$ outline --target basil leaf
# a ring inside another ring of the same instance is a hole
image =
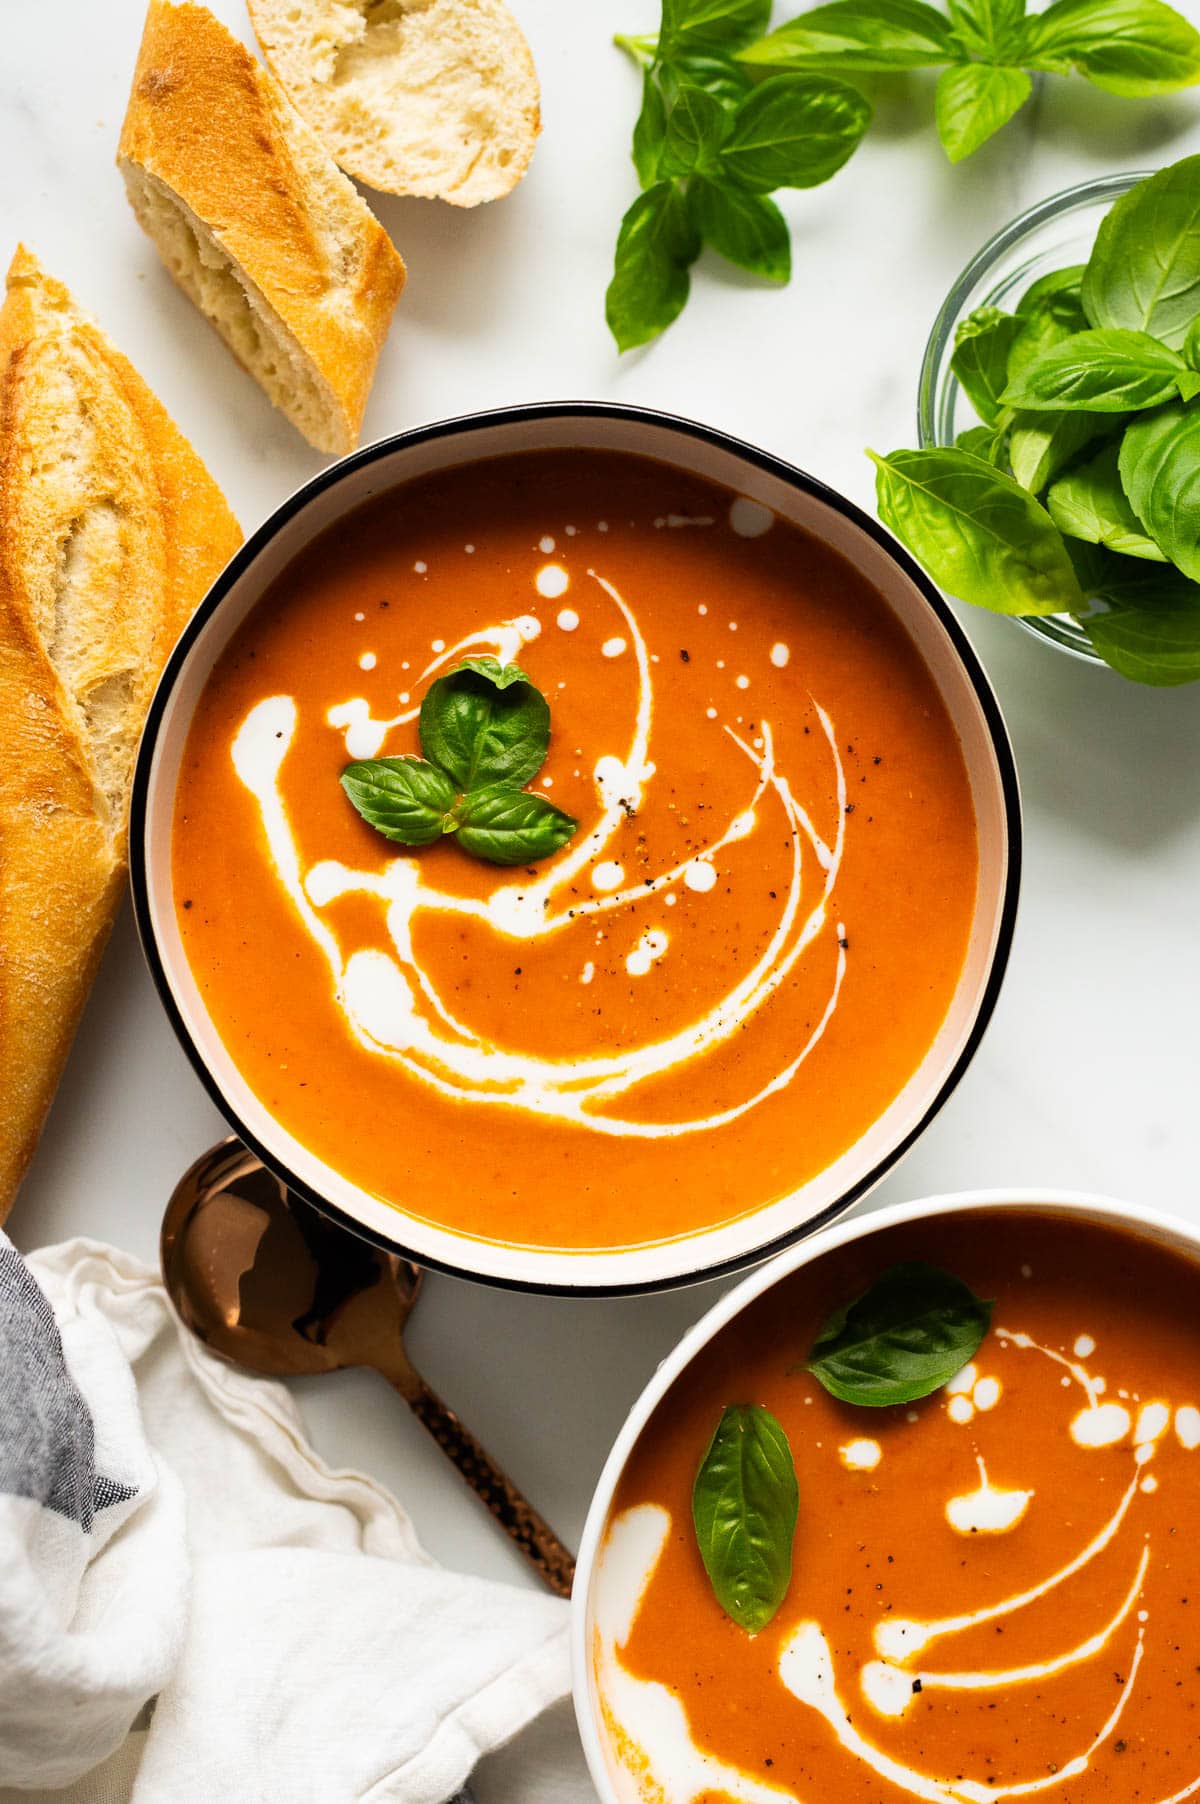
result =
[[[1095,458],[1055,482],[1048,491],[1045,505],[1058,527],[1068,536],[1104,546],[1123,555],[1165,563],[1164,553],[1143,530],[1123,490],[1118,469],[1118,447],[1114,444],[1105,447]]]
[[[732,108],[700,87],[684,86],[668,114],[664,143],[659,161],[659,173],[664,177],[680,177],[694,174],[718,174],[721,166],[720,149],[730,131],[733,118]]]
[[[632,143],[632,156],[640,186],[645,190],[658,179],[660,160],[666,138],[667,114],[666,102],[654,72],[648,69],[643,76],[643,99],[642,108],[634,127]]]
[[[426,757],[448,774],[463,792],[498,782],[521,786],[535,776],[545,760],[550,734],[550,712],[545,697],[512,665],[503,670],[493,659],[475,659],[432,683],[420,707],[419,726],[421,745]]]
[[[955,442],[956,447],[984,459],[997,468],[1003,468],[1008,427],[1007,418],[997,426],[979,426],[967,429],[957,435]]]
[[[660,55],[671,56],[681,50],[707,50],[730,51],[748,42],[766,29],[770,17],[771,0],[663,0]]]
[[[1170,687],[1200,680],[1200,588],[1194,601],[1172,601],[1144,607],[1121,607],[1088,618],[1085,624],[1094,648],[1109,666],[1129,680],[1157,687]]]
[[[1083,304],[1093,326],[1143,330],[1178,350],[1193,319],[1200,313],[1200,156],[1193,155],[1140,182],[1113,205],[1101,223],[1082,283]]]
[[[448,777],[433,765],[410,756],[354,761],[343,769],[340,780],[344,791],[362,818],[388,839],[412,846],[426,845],[455,830],[454,810],[458,793]]]
[[[1160,0],[1057,0],[1042,13],[1027,20],[1022,60],[1032,67],[1059,70],[1070,64],[1095,85],[1118,96],[1135,97],[1165,93],[1200,81],[1200,34],[1183,16]]]
[[[1103,546],[1069,538],[1068,548],[1088,605],[1098,601],[1114,608],[1140,608],[1164,603],[1200,604],[1200,586],[1191,582],[1169,564],[1151,562],[1116,553]]]
[[[1017,481],[1031,493],[1037,495],[1087,446],[1114,429],[1113,416],[1076,410],[1062,413],[1040,412],[1018,413],[1013,420],[1008,447],[1010,467]]]
[[[949,160],[955,164],[970,155],[1012,118],[1030,96],[1032,89],[1031,79],[1023,70],[980,62],[971,62],[946,68],[938,80],[935,100],[937,130]]]
[[[514,664],[501,665],[497,658],[489,656],[464,658],[450,675],[456,676],[464,672],[471,672],[483,677],[496,688],[502,690],[519,683],[528,685],[531,681],[525,671]]]
[[[994,424],[1001,410],[1000,398],[1005,388],[1010,349],[1022,330],[1022,323],[1018,318],[995,307],[982,307],[974,310],[961,321],[957,329],[951,368],[981,419],[988,425]]]
[[[831,178],[849,159],[864,134],[871,117],[871,106],[856,88],[835,79],[782,75],[767,79],[749,93],[739,105],[723,155],[724,172],[753,191],[768,192],[779,187],[811,188]]]
[[[1200,409],[1186,409],[1177,403],[1127,427],[1119,451],[1119,472],[1124,491],[1142,527],[1176,567],[1193,580],[1200,580]]]
[[[1200,391],[1200,375],[1190,369],[1181,356],[1145,332],[1114,328],[1087,330],[1065,338],[1021,369],[1002,395],[1005,404],[1029,410],[1082,408],[1094,412],[1126,412],[1160,405],[1178,394],[1188,400]]]
[[[946,589],[961,599],[1005,614],[1036,615],[1081,609],[1083,597],[1060,532],[1044,509],[1015,481],[968,451],[936,449],[925,451],[898,451],[883,459],[868,451],[877,466],[877,504],[880,517]]]
[[[726,1408],[700,1465],[693,1487],[693,1523],[701,1558],[720,1607],[742,1629],[753,1636],[767,1626],[785,1598],[791,1578],[792,1551],[798,1508],[798,1487],[789,1442],[779,1421],[762,1406],[746,1404]]]
[[[927,1396],[947,1382],[973,1358],[990,1327],[992,1304],[978,1299],[963,1281],[929,1264],[915,1262],[896,1265],[883,1273],[863,1296],[836,1311],[821,1328],[805,1366],[834,1397],[851,1404],[879,1407],[908,1403]]]
[[[500,784],[471,791],[460,807],[458,822],[458,843],[471,854],[492,863],[514,865],[537,861],[558,852],[577,831],[578,822],[541,796]]]
[[[674,54],[669,63],[660,65],[657,72],[668,105],[673,104],[683,86],[702,89],[720,99],[736,104],[751,89],[752,81],[748,71],[726,57],[701,53]]]
[[[801,14],[738,55],[742,62],[799,70],[820,69],[837,73],[900,70],[936,65],[954,60],[958,53],[950,23],[941,12],[920,0],[833,0]]]
[[[634,201],[622,220],[615,256],[614,273],[606,295],[606,320],[621,352],[653,339],[670,325],[685,305],[690,287],[688,271],[702,247],[684,199],[675,182],[661,181],[651,186]]]
[[[1016,305],[1015,311],[1022,317],[1029,316],[1045,303],[1060,300],[1065,303],[1073,300],[1081,310],[1080,294],[1085,265],[1079,264],[1050,272],[1034,281],[1024,292]]]
[[[699,178],[691,185],[689,199],[695,224],[707,243],[734,264],[775,282],[786,283],[791,275],[791,250],[788,226],[776,204],[766,196]]]
[[[1019,62],[1026,0],[949,0],[949,11],[955,32],[963,47],[969,54],[985,63]]]
[[[1182,347],[1182,353],[1186,361],[1192,368],[1200,370],[1200,315],[1192,323],[1185,336]]]
[[[1009,359],[1009,373],[1013,378],[1038,357],[1066,339],[1089,328],[1090,323],[1083,309],[1079,289],[1082,266],[1073,272],[1057,272],[1058,277],[1074,279],[1060,281],[1058,286],[1048,287],[1036,282],[1017,305],[1016,314],[1021,323],[1021,329],[1012,346]]]

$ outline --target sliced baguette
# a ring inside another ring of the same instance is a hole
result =
[[[280,85],[204,6],[151,0],[117,157],[133,208],[173,277],[216,328],[236,358],[309,442],[322,451],[341,455],[356,445],[378,358],[405,276],[404,265],[383,229],[292,106]]]
[[[539,84],[529,46],[503,0],[247,0],[253,24],[266,58],[299,110],[344,169],[379,191],[443,199],[464,208],[501,197],[514,189],[528,167],[540,127]]]
[[[136,372],[23,246],[11,263],[0,318],[0,1099],[0,1221],[6,1214],[36,1142],[123,889],[128,795],[137,739],[161,665],[192,608],[240,542],[240,530],[205,468]]]

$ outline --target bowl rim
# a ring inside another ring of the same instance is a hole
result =
[[[477,411],[421,425],[376,441],[332,463],[293,491],[243,543],[199,603],[167,660],[153,694],[139,744],[131,786],[129,826],[129,870],[136,929],[155,989],[176,1037],[211,1101],[234,1133],[282,1182],[322,1214],[384,1251],[456,1277],[516,1292],[544,1295],[613,1297],[647,1295],[708,1281],[752,1268],[828,1225],[879,1184],[926,1131],[967,1071],[994,1013],[1012,949],[1022,869],[1022,811],[1015,756],[999,702],[978,654],[941,592],[901,544],[880,523],[832,487],[781,458],[717,428],[663,410],[610,401],[554,400]],[[771,1238],[717,1261],[647,1278],[588,1280],[588,1250],[578,1253],[579,1282],[479,1271],[470,1264],[413,1252],[398,1234],[387,1237],[331,1202],[304,1181],[245,1124],[227,1099],[187,1026],[157,942],[151,905],[148,850],[151,778],[160,734],[172,694],[194,645],[233,588],[277,534],[327,492],[360,471],[412,447],[457,436],[464,441],[463,464],[473,436],[497,428],[567,419],[644,425],[711,446],[776,479],[836,513],[872,540],[911,582],[944,631],[980,709],[997,770],[1006,844],[1006,865],[991,962],[963,1045],[911,1128],[874,1165],[815,1214]]]
[[[973,1211],[1004,1213],[1023,1210],[1083,1220],[1095,1225],[1131,1230],[1160,1245],[1173,1240],[1184,1242],[1200,1262],[1200,1226],[1174,1213],[1099,1193],[1054,1187],[996,1186],[934,1194],[862,1213],[827,1227],[781,1253],[733,1287],[695,1322],[662,1360],[630,1408],[608,1454],[592,1494],[579,1547],[572,1595],[569,1633],[574,1711],[590,1776],[601,1804],[623,1804],[611,1782],[596,1710],[594,1670],[589,1643],[589,1597],[614,1494],[641,1431],[667,1392],[705,1346],[747,1307],[786,1278],[830,1252],[890,1228]]]

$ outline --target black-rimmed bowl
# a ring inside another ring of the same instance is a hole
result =
[[[241,1138],[294,1190],[356,1231],[425,1265],[508,1286],[563,1293],[640,1292],[699,1280],[752,1264],[834,1218],[881,1180],[935,1116],[971,1061],[995,1005],[1012,937],[1020,870],[1020,815],[1015,769],[1006,730],[987,678],[943,598],[893,538],[846,499],[782,461],[706,426],[648,410],[602,403],[556,402],[474,415],[423,427],[370,446],[332,466],[296,493],[249,539],[201,604],[167,665],[151,707],[135,773],[130,836],[131,868],[138,930],[168,1016],[208,1092]],[[738,1219],[669,1241],[614,1250],[568,1252],[494,1243],[429,1224],[358,1186],[316,1156],[275,1119],[241,1074],[211,1019],[183,948],[172,892],[171,841],[177,775],[195,705],[215,662],[271,582],[315,537],[369,498],[431,472],[511,453],[570,448],[615,450],[653,458],[749,497],[831,545],[873,584],[900,619],[931,672],[963,747],[979,833],[979,877],[974,920],[965,964],[943,1025],[916,1072],[872,1127],[837,1160],[794,1192]]]

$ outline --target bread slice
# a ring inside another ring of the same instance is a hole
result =
[[[117,156],[132,205],[176,281],[212,323],[239,361],[311,444],[326,452],[342,454],[356,445],[377,361],[405,276],[405,266],[379,223],[292,106],[279,84],[204,6],[151,0]]]
[[[210,476],[136,372],[23,246],[11,263],[0,318],[0,1099],[0,1221],[5,1217],[36,1141],[123,890],[128,796],[137,739],[161,665],[193,607],[240,542],[241,532]]]
[[[386,192],[438,198],[466,207],[502,197],[514,188],[528,167],[540,126],[539,85],[529,46],[503,0],[248,0],[252,22],[267,59],[299,110],[343,168],[372,187]]]

